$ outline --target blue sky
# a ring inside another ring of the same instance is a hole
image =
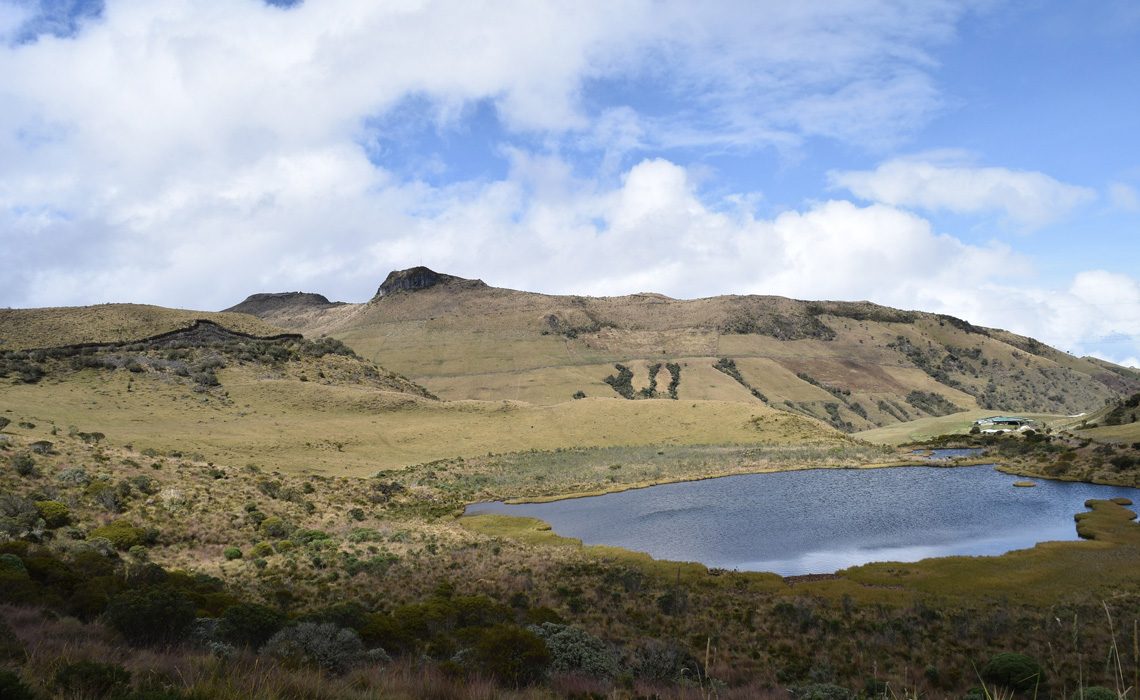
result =
[[[686,298],[733,292],[860,300],[952,314],[1037,337],[1067,350],[1140,366],[1140,141],[1135,133],[1140,106],[1140,6],[1133,2],[836,0],[816,3],[752,2],[438,2],[203,0],[0,0],[0,242],[5,250],[0,305],[19,307],[128,301],[217,310],[258,291],[306,290],[353,302],[368,299],[388,270],[420,264],[501,286],[555,293],[616,294],[650,290]]]

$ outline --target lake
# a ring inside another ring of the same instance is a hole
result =
[[[493,513],[540,518],[550,524],[556,533],[592,544],[611,545],[648,553],[657,559],[700,562],[710,567],[795,575],[827,572],[874,561],[911,561],[947,555],[995,555],[1044,541],[1077,539],[1073,515],[1084,510],[1085,500],[1119,497],[1140,501],[1140,489],[1040,480],[1031,489],[1012,485],[1023,478],[997,472],[992,466],[971,467],[917,467],[870,469],[824,469],[735,476],[656,486],[600,496],[532,504],[479,503],[467,507],[466,514]]]

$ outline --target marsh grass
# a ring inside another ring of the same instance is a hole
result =
[[[437,488],[464,501],[510,498],[538,501],[559,497],[593,495],[656,484],[740,474],[806,468],[848,467],[882,461],[888,453],[878,447],[845,440],[828,441],[812,444],[620,446],[519,452],[460,460],[444,460],[407,469],[406,474],[431,472]]]

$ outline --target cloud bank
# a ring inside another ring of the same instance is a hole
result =
[[[204,308],[228,307],[254,291],[312,290],[350,301],[367,298],[388,270],[420,264],[502,285],[548,292],[615,294],[651,289],[680,297],[749,292],[812,298],[864,298],[898,306],[943,311],[1074,345],[1085,337],[1137,332],[1136,326],[1095,311],[1082,276],[1060,293],[1035,289],[1033,261],[1002,243],[972,244],[937,230],[923,215],[935,211],[996,214],[1030,229],[1067,217],[1093,199],[1092,191],[1039,173],[975,166],[942,156],[888,160],[872,170],[836,172],[831,183],[864,201],[808,201],[762,216],[752,207],[765,193],[710,194],[701,188],[706,173],[677,154],[689,151],[775,151],[792,160],[817,140],[872,154],[888,152],[946,108],[930,49],[953,41],[958,23],[985,2],[742,2],[474,3],[331,0],[276,7],[252,0],[109,0],[99,13],[36,18],[29,3],[0,0],[0,235],[6,248],[0,305],[32,306],[131,301]],[[411,171],[389,157],[393,146],[423,134],[490,140],[504,175],[457,176],[458,166],[426,153]],[[1030,312],[1002,310],[984,302],[995,289],[1034,305]],[[479,105],[491,111],[493,129],[465,134]],[[1135,195],[1125,185],[1111,190],[1111,201],[1126,207]]]

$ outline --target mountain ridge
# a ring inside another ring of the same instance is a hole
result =
[[[390,273],[370,301],[319,310],[286,304],[258,317],[288,330],[340,339],[368,358],[394,368],[447,399],[514,399],[549,405],[580,395],[637,398],[664,398],[667,392],[656,384],[665,364],[677,364],[681,378],[667,395],[677,398],[756,402],[807,415],[849,432],[974,408],[1063,413],[1093,410],[1120,395],[1140,390],[1140,374],[1092,358],[1076,358],[1032,338],[974,324],[949,315],[891,308],[866,301],[807,301],[775,296],[731,295],[681,300],[653,293],[606,297],[555,295],[505,289],[419,267]]]

